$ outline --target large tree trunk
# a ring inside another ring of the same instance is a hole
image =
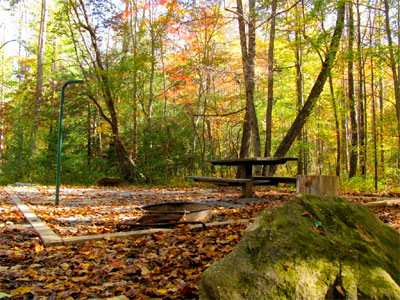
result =
[[[322,91],[336,56],[340,43],[342,33],[344,26],[345,2],[341,0],[338,4],[337,13],[337,19],[334,32],[332,38],[325,60],[322,64],[321,70],[316,80],[304,105],[289,130],[280,144],[273,157],[280,157],[285,156],[300,133],[303,127],[315,106],[317,100]],[[273,175],[276,170],[276,166],[275,168],[270,168],[269,174]]]
[[[43,64],[45,48],[46,40],[47,11],[47,4],[46,0],[42,0],[40,26],[39,30],[37,58],[36,89],[34,107],[34,115],[32,135],[31,146],[32,152],[36,147],[37,132],[39,127],[40,115],[40,107],[43,100]]]
[[[239,27],[240,41],[242,56],[242,62],[245,82],[246,100],[246,111],[243,129],[243,134],[240,155],[240,157],[248,157],[250,153],[250,141],[252,136],[253,145],[254,156],[261,156],[260,137],[254,102],[255,78],[254,67],[255,69],[255,64],[254,60],[255,56],[255,0],[249,0],[249,11],[248,32],[246,35],[246,29],[243,11],[242,0],[237,0],[237,10]]]

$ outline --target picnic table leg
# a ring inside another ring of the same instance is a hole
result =
[[[240,178],[248,179],[252,179],[252,165],[248,164],[242,164],[244,165],[239,165],[239,170]],[[253,182],[252,180],[248,182],[247,182],[242,185],[242,197],[249,198],[253,197]]]

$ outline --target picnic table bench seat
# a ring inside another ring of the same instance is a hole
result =
[[[220,185],[239,186],[243,185],[246,183],[251,182],[251,179],[233,178],[219,178],[215,177],[197,176],[188,176],[185,178],[190,179],[191,179],[197,182],[201,181],[202,182],[208,182]]]
[[[253,166],[260,165],[282,165],[289,161],[294,161],[298,158],[282,157],[254,157],[252,158],[246,158],[224,159],[210,160],[206,161],[213,165],[230,166],[237,166],[238,170],[239,178],[220,178],[200,176],[191,176],[185,177],[195,181],[199,181],[213,183],[217,185],[240,186],[242,187],[242,197],[249,198],[253,196],[253,186],[268,185],[276,185],[280,183],[287,183],[296,184],[296,177],[278,177],[256,176],[253,175]]]
[[[296,184],[297,178],[295,177],[280,177],[260,176],[253,176],[253,181],[254,185],[276,185],[279,183],[285,183],[292,184]]]

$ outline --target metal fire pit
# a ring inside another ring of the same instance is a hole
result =
[[[171,202],[167,203],[163,203],[147,205],[140,208],[145,213],[142,217],[133,222],[121,223],[117,225],[117,229],[123,229],[127,227],[172,227],[179,224],[196,223],[201,223],[205,228],[205,224],[211,217],[212,213],[211,211],[212,207],[207,204],[196,202]]]

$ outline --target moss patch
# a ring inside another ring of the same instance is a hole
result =
[[[365,298],[378,299],[400,299],[400,258],[398,254],[400,250],[400,235],[381,222],[373,213],[359,203],[351,203],[341,198],[308,196],[296,197],[281,207],[263,211],[246,231],[242,240],[231,254],[205,271],[202,279],[200,299],[292,299],[296,298],[309,299],[329,299],[333,298],[354,299],[361,295]],[[213,294],[212,298],[206,296]]]

